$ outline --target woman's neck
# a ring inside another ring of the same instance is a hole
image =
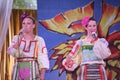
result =
[[[88,35],[87,34],[86,39],[90,40],[94,38],[90,35]]]
[[[97,39],[98,41],[98,37],[94,38],[93,36],[89,35],[87,35],[85,39],[86,42],[94,43]]]
[[[85,41],[90,42],[95,39],[90,35],[87,35],[85,39]]]
[[[25,34],[24,37],[25,40],[34,40],[35,36],[32,32],[31,34]]]

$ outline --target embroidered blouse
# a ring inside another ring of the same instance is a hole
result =
[[[13,45],[19,40],[18,36],[19,37],[17,34],[15,37],[14,35],[14,38],[10,46],[7,51],[8,53],[9,54],[16,58],[25,58],[30,57],[37,58],[37,59],[39,66],[40,70],[41,68],[45,68],[49,69],[49,64],[48,55],[47,52],[48,54],[47,49],[43,38],[39,36],[35,36],[34,40],[32,40],[28,41],[23,38],[20,43],[20,47],[17,49],[13,48]]]

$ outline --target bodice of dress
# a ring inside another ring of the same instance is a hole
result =
[[[97,60],[98,58],[95,54],[93,48],[94,45],[93,44],[89,42],[84,42],[83,40],[82,49],[82,61],[86,61]]]
[[[20,55],[21,54],[28,57],[34,57],[35,55],[35,50],[37,46],[36,47],[37,41],[38,40],[29,41],[23,40],[20,42],[20,47],[21,51]]]
[[[12,42],[9,47],[7,51],[7,53],[18,59],[20,61],[24,59],[24,61],[27,60],[31,60],[29,61],[33,60],[36,61],[36,59],[39,65],[40,70],[41,68],[45,68],[49,69],[49,61],[48,57],[47,50],[44,39],[43,38],[39,36],[35,36],[34,40],[28,40],[30,41],[23,39],[20,41],[19,49],[18,47],[17,49],[12,46],[19,40],[19,36],[17,35],[15,35],[12,41]]]

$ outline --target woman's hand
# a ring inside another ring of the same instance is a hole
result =
[[[19,41],[23,38],[25,33],[25,29],[23,27],[21,30],[20,28],[19,35]]]
[[[66,57],[66,66],[71,67],[73,66],[74,62],[69,55],[67,56]]]
[[[40,75],[40,80],[44,80],[44,76],[45,76],[42,72]]]
[[[14,47],[15,49],[19,48],[20,45],[18,41],[13,45],[13,49]]]
[[[42,68],[40,72],[40,80],[44,80],[45,76],[46,68]]]
[[[21,28],[18,35],[18,39],[16,43],[15,41],[15,45],[14,43],[13,48],[17,49],[18,47],[19,49],[20,43],[21,41],[24,36],[24,31],[25,31],[23,27],[22,30]]]

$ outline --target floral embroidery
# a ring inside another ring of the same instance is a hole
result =
[[[21,68],[19,72],[19,76],[20,80],[23,80],[30,77],[30,69],[26,67],[22,68]]]

